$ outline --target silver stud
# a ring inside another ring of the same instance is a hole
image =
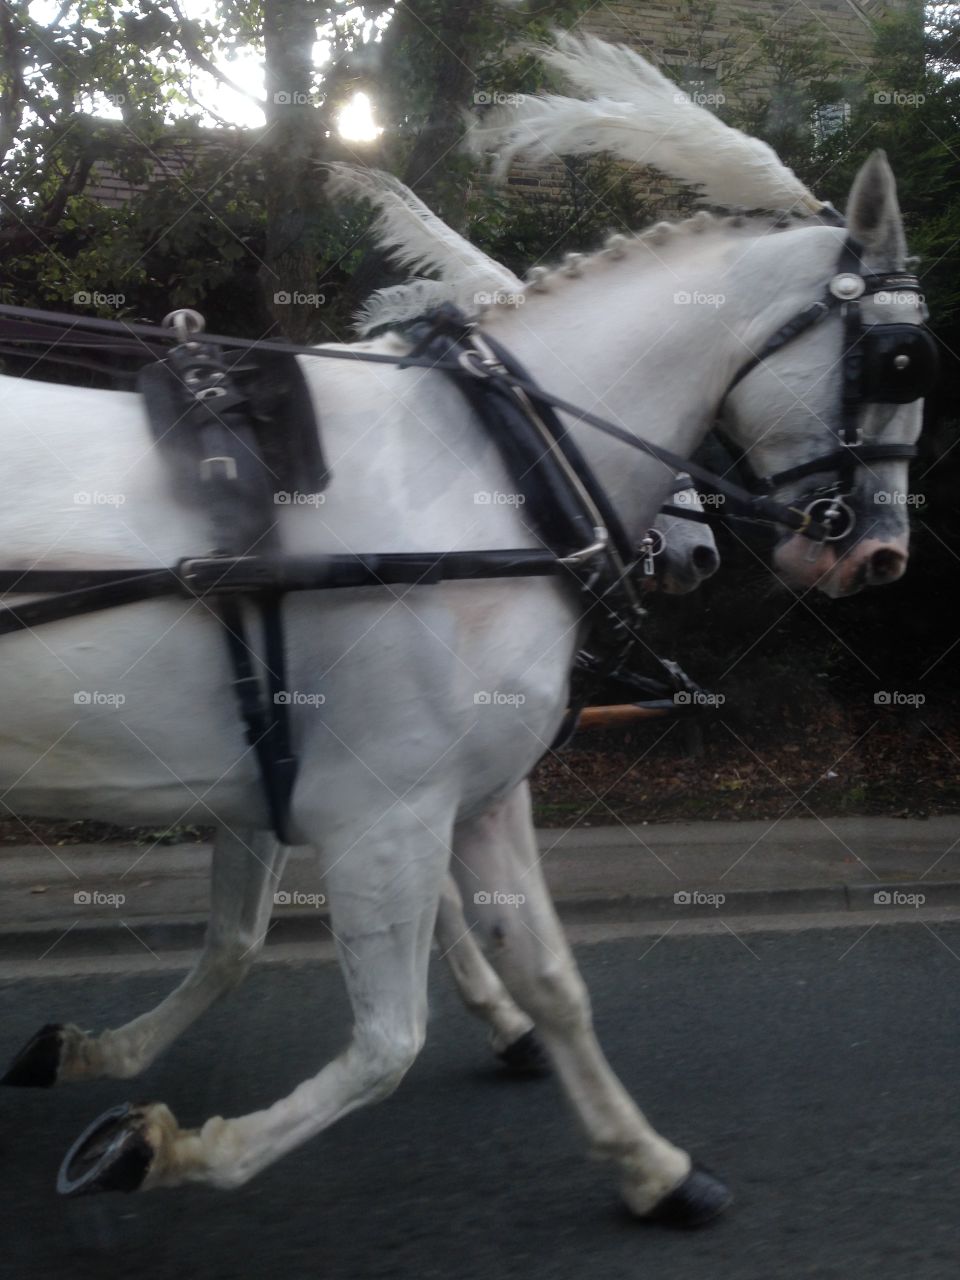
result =
[[[865,283],[861,276],[854,273],[840,273],[830,281],[829,290],[832,295],[842,300],[852,300],[861,296],[865,290]]]
[[[910,364],[910,357],[905,354],[900,354],[895,357],[893,362],[894,366],[897,370],[902,370],[908,368]]]

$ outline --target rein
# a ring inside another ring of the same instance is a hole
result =
[[[675,453],[543,389],[507,357],[505,350],[486,334],[481,338],[474,323],[468,321],[454,308],[444,304],[431,316],[434,326],[407,355],[350,351],[268,340],[254,341],[203,332],[204,344],[245,352],[262,349],[285,354],[392,365],[400,369],[421,368],[453,374],[468,373],[478,378],[508,378],[511,386],[542,408],[556,409],[663,463],[674,472],[681,470],[723,496],[740,518],[779,525],[818,541],[828,537],[829,530],[803,511],[737,485]],[[84,361],[61,355],[57,349],[64,347],[101,350],[110,354],[152,359],[164,357],[166,344],[191,341],[187,334],[199,332],[197,312],[172,312],[162,326],[94,319],[4,305],[0,306],[0,354],[28,354],[11,344],[48,345],[41,359],[75,365]],[[432,334],[454,332],[473,335],[476,351],[460,353],[457,359],[432,358],[422,354]],[[671,508],[669,513],[697,519],[697,514]],[[191,317],[175,328],[167,323],[174,317]],[[91,362],[86,366],[101,373],[105,366]],[[19,321],[19,325],[3,325],[4,319]]]

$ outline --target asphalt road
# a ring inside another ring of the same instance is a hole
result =
[[[79,1130],[102,1109],[125,1099],[164,1099],[187,1124],[265,1106],[318,1068],[344,1040],[349,1022],[337,970],[316,964],[262,970],[197,1026],[139,1082],[101,1082],[49,1091],[4,1090],[0,1096],[0,1277],[268,1280],[501,1280],[654,1280],[955,1280],[959,1263],[957,1154],[960,1144],[960,924],[919,924],[870,929],[713,936],[623,939],[578,949],[593,996],[598,1030],[615,1067],[661,1129],[729,1179],[739,1200],[722,1223],[690,1236],[635,1224],[619,1210],[608,1170],[585,1159],[554,1081],[515,1083],[499,1077],[488,1056],[483,1031],[460,1009],[446,973],[435,966],[429,1045],[398,1093],[376,1108],[354,1114],[235,1193],[193,1188],[64,1202],[52,1192],[58,1161]],[[171,976],[13,982],[0,986],[0,1054],[8,1056],[48,1017],[99,1027],[143,1011],[170,987]]]

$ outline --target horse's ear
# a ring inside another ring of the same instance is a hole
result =
[[[889,269],[903,269],[906,252],[906,243],[897,196],[895,178],[883,150],[874,151],[860,169],[855,179],[847,204],[847,221],[850,232],[863,246],[868,256]]]

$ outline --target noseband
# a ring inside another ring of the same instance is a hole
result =
[[[825,296],[787,321],[739,370],[724,393],[720,410],[731,392],[750,373],[793,340],[839,310],[843,325],[842,388],[839,430],[835,434],[837,448],[772,475],[757,476],[743,451],[735,450],[749,491],[770,496],[781,486],[814,474],[832,473],[834,478],[807,494],[806,514],[826,529],[825,541],[838,541],[850,535],[857,517],[847,500],[852,495],[857,467],[868,462],[915,458],[918,451],[914,445],[890,443],[862,443],[859,411],[866,403],[907,404],[926,396],[935,381],[939,357],[933,337],[924,326],[897,322],[865,323],[860,300],[888,292],[921,294],[917,276],[901,272],[868,274],[862,260],[862,245],[848,233]],[[827,207],[826,221],[845,226],[839,215]]]

